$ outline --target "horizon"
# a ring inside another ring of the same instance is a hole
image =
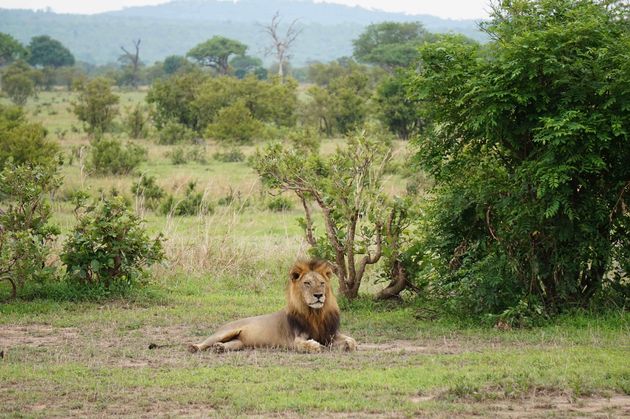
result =
[[[369,10],[393,13],[402,13],[410,15],[429,15],[447,19],[460,20],[489,18],[489,0],[444,0],[437,2],[433,0],[420,0],[411,2],[407,0],[308,0],[317,3],[324,3],[341,5],[350,7],[357,6]],[[1,0],[0,8],[42,11],[51,11],[58,14],[72,14],[89,15],[122,10],[127,8],[158,5],[181,0],[121,0],[93,1],[80,3],[70,0]],[[231,0],[218,0],[222,1],[233,1]]]

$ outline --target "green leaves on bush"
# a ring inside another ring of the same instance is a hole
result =
[[[205,132],[207,136],[220,141],[234,142],[240,144],[250,143],[256,137],[260,134],[262,127],[262,123],[254,119],[250,111],[243,100],[239,100],[219,111],[213,123],[209,124]]]
[[[191,144],[195,137],[195,132],[183,124],[173,121],[167,121],[160,130],[157,139],[157,143],[161,145],[169,145],[185,143]]]
[[[19,108],[0,104],[0,170],[10,158],[15,165],[28,164],[32,166],[44,165],[48,165],[52,163],[59,152],[59,146],[54,142],[46,139],[46,131],[39,123],[30,123],[25,119],[23,111]]]
[[[196,192],[196,182],[193,181],[188,183],[186,189],[184,197],[181,199],[177,199],[174,195],[169,195],[161,206],[161,211],[163,215],[182,216],[188,216],[205,215],[214,211],[212,204],[206,199],[204,192]]]
[[[501,40],[482,47],[451,36],[421,49],[422,65],[412,84],[416,99],[429,105],[432,127],[419,142],[418,161],[436,177],[435,198],[429,209],[430,224],[423,254],[437,255],[439,278],[432,288],[470,313],[518,313],[541,306],[549,314],[575,305],[584,306],[604,287],[614,288],[622,276],[610,275],[629,265],[618,251],[630,247],[630,223],[627,209],[630,168],[630,76],[628,10],[621,2],[550,0],[502,2],[485,27],[492,39]]]
[[[146,160],[147,154],[147,149],[132,143],[128,143],[124,148],[119,140],[102,138],[92,142],[88,164],[88,170],[97,175],[125,175],[131,173],[141,162]]]
[[[45,166],[15,165],[9,160],[0,174],[0,281],[5,280],[11,282],[13,297],[25,283],[35,280],[42,280],[54,274],[54,269],[47,266],[47,260],[50,253],[52,240],[59,233],[58,229],[50,224],[51,209],[46,197],[60,186],[61,180],[58,174],[58,166],[51,164]]]
[[[165,195],[164,189],[157,184],[155,176],[153,176],[142,174],[138,180],[132,184],[131,192],[132,192],[140,202],[140,206],[152,209],[156,209]]]
[[[110,128],[114,118],[118,113],[117,105],[120,97],[111,92],[111,83],[108,79],[102,78],[95,78],[80,86],[79,91],[79,95],[76,102],[72,103],[73,110],[79,120],[83,122],[86,131],[98,138]]]
[[[108,288],[113,285],[125,287],[130,287],[138,283],[144,272],[145,267],[163,260],[164,256],[162,250],[161,235],[154,239],[149,238],[140,218],[127,208],[123,200],[118,197],[105,199],[78,216],[78,224],[74,229],[65,244],[61,259],[66,266],[69,278],[81,284],[94,286],[102,285]]]

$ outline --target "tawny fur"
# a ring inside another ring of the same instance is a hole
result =
[[[332,268],[328,262],[319,260],[297,261],[290,271],[286,295],[287,299],[287,307],[275,313],[238,320],[224,325],[202,343],[189,345],[189,352],[195,352],[211,348],[219,352],[227,350],[237,350],[249,347],[267,347],[282,348],[306,352],[319,352],[324,347],[334,347],[352,351],[356,349],[356,341],[350,337],[343,335],[338,331],[340,314],[336,299],[331,288]]]

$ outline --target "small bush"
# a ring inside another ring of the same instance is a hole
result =
[[[174,121],[168,121],[159,132],[157,139],[157,143],[161,145],[170,145],[184,143],[193,143],[195,136],[195,132],[184,125]]]
[[[171,159],[171,163],[175,165],[185,164],[192,161],[202,164],[206,164],[207,162],[205,150],[201,147],[189,147],[178,146],[171,151],[164,154]]]
[[[166,215],[181,216],[205,215],[214,211],[214,209],[208,201],[204,199],[204,193],[196,191],[196,182],[189,182],[183,199],[179,200],[172,195],[169,195],[162,205],[161,210],[162,214]]]
[[[34,95],[35,91],[35,84],[32,79],[22,74],[12,74],[2,78],[2,89],[12,101],[14,103],[19,106],[24,106],[26,103],[28,98]]]
[[[52,165],[43,166],[15,165],[10,161],[0,173],[0,243],[0,280],[8,280],[11,284],[14,298],[23,285],[34,280],[41,280],[54,274],[54,269],[46,265],[52,241],[59,232],[57,228],[49,224],[52,211],[45,197],[57,189],[61,183],[58,173],[58,166]]]
[[[128,109],[128,112],[124,121],[125,128],[130,138],[138,139],[142,139],[147,137],[148,132],[147,119],[146,113],[143,107],[139,104],[134,107],[135,108]]]
[[[0,171],[7,160],[11,159],[15,165],[28,164],[32,166],[47,165],[52,163],[59,151],[59,147],[57,143],[46,139],[46,131],[39,123],[29,123],[24,116],[23,112],[20,108],[12,106],[5,106],[0,104]]]
[[[77,101],[72,104],[74,112],[80,121],[84,123],[86,132],[93,135],[98,138],[111,127],[114,118],[118,113],[117,105],[120,97],[111,92],[111,82],[103,78],[97,78],[88,82],[81,86],[79,95]]]
[[[231,148],[227,149],[214,153],[213,158],[218,161],[226,163],[235,162],[241,162],[245,160],[245,155],[240,149],[236,147]]]
[[[158,185],[157,185],[155,176],[143,175],[137,181],[133,183],[131,191],[136,197],[142,201],[143,205],[150,209],[154,209],[157,208],[165,194],[164,190]]]
[[[90,158],[88,162],[88,169],[93,173],[99,175],[105,175],[109,174],[116,175],[125,175],[131,173],[141,162],[146,160],[148,150],[135,144],[130,143],[123,147],[120,141],[116,139],[102,139],[93,141],[90,153]]]
[[[77,218],[79,222],[65,244],[61,259],[67,268],[68,279],[79,284],[94,286],[103,285],[107,288],[113,285],[125,287],[130,287],[138,283],[144,273],[144,268],[154,263],[162,261],[164,257],[162,249],[161,235],[154,239],[149,239],[141,219],[128,209],[121,198],[104,199],[94,207],[88,208]]]
[[[271,198],[267,201],[266,208],[274,212],[281,212],[290,211],[293,207],[293,202],[286,197],[282,196],[276,196]]]

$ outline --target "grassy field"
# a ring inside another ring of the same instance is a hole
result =
[[[40,299],[35,290],[26,301],[0,303],[0,416],[23,417],[128,415],[133,416],[278,416],[341,417],[470,416],[583,416],[617,417],[630,416],[630,318],[625,312],[596,317],[576,314],[535,329],[503,331],[436,316],[411,297],[404,303],[374,303],[366,293],[380,287],[368,276],[364,296],[353,303],[342,302],[342,329],[358,341],[360,350],[352,354],[329,352],[315,355],[266,350],[245,351],[218,355],[210,352],[192,355],[185,351],[186,344],[203,339],[224,321],[278,310],[283,306],[286,275],[292,261],[307,250],[295,217],[301,216],[299,207],[286,212],[269,211],[254,172],[246,163],[220,163],[210,158],[218,147],[207,145],[208,164],[172,165],[164,154],[173,148],[142,140],[151,157],[140,170],[157,176],[158,183],[171,193],[194,179],[213,203],[231,191],[240,191],[244,205],[217,206],[213,215],[169,218],[149,211],[145,213],[150,232],[165,232],[168,261],[152,269],[150,285],[126,298],[97,302],[73,301],[61,286],[53,289],[54,299]],[[26,107],[30,118],[41,121],[68,154],[71,149],[88,143],[69,111],[71,93],[42,93]],[[64,167],[65,184],[54,200],[55,220],[66,233],[74,222],[71,205],[64,197],[79,188],[88,188],[93,195],[116,188],[133,202],[130,186],[135,177],[93,177],[82,175],[78,159]],[[390,194],[405,189],[405,179],[393,174],[385,185]],[[143,93],[122,93],[123,106],[142,100]],[[341,142],[327,140],[322,148],[329,153]],[[2,299],[9,289],[0,288]],[[252,146],[243,151],[252,154]]]

